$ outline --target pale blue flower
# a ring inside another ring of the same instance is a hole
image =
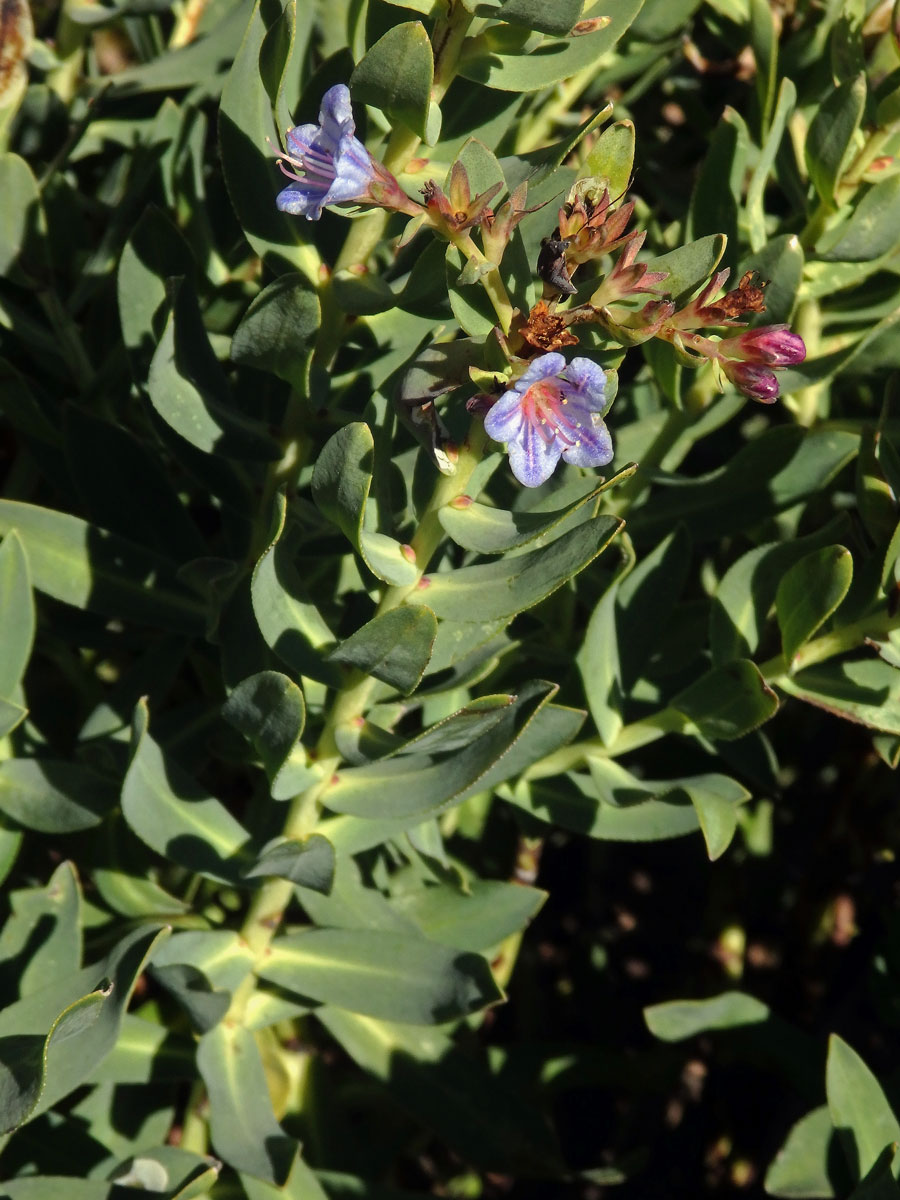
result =
[[[275,205],[282,211],[317,221],[326,205],[366,200],[377,173],[373,160],[363,144],[356,138],[348,88],[341,83],[329,89],[322,98],[318,124],[305,124],[289,130],[286,135],[287,151],[284,158],[295,170],[288,170],[280,160],[281,169],[293,182],[278,194]]]
[[[568,365],[560,353],[547,353],[533,360],[511,388],[500,397],[485,417],[485,429],[494,440],[506,443],[512,472],[521,483],[528,487],[540,486],[552,474],[560,458],[575,466],[594,467],[608,464],[614,456],[611,437],[600,415],[606,408],[606,374],[591,359],[576,357]]]

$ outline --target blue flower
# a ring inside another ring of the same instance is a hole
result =
[[[324,206],[368,199],[370,186],[377,176],[375,163],[362,143],[356,138],[348,88],[341,83],[329,89],[322,98],[318,124],[305,124],[289,130],[286,135],[287,151],[284,158],[296,171],[288,170],[279,159],[282,172],[294,181],[277,195],[276,204],[281,211],[315,220],[320,219]]]
[[[560,458],[575,466],[594,467],[608,464],[614,456],[611,437],[600,415],[605,410],[606,375],[599,366],[587,358],[576,357],[568,365],[560,353],[547,353],[533,360],[524,372],[493,406],[485,417],[485,430],[495,441],[506,442],[512,472],[523,485],[536,488],[551,476]]]

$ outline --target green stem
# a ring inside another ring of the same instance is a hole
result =
[[[510,300],[498,269],[495,267],[480,276],[478,281],[485,291],[491,303],[504,334],[509,333],[515,310]],[[450,240],[464,258],[479,265],[486,263],[488,259],[472,240],[467,230],[459,234],[450,233]]]
[[[207,1099],[204,1084],[198,1080],[192,1087],[185,1112],[179,1146],[183,1150],[203,1156],[207,1154],[209,1146],[208,1124],[205,1114]]]
[[[336,738],[337,730],[363,715],[377,682],[374,678],[354,669],[336,694],[316,749],[320,779],[292,801],[282,835],[289,840],[303,840],[315,829],[319,816],[322,798],[340,761]],[[463,494],[474,470],[482,456],[487,440],[481,420],[475,417],[466,443],[459,450],[455,473],[451,476],[440,476],[411,544],[422,576],[443,537],[438,514],[446,504]],[[253,898],[239,936],[257,963],[264,956],[279,927],[293,894],[294,886],[290,881],[273,877],[264,882]],[[240,1024],[256,986],[255,976],[251,973],[236,990],[226,1020]],[[397,607],[418,584],[419,579],[413,585],[386,588],[378,609],[381,613]]]

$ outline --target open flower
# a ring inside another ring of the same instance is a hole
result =
[[[277,195],[276,204],[279,210],[318,221],[325,205],[372,200],[369,188],[379,176],[378,166],[362,143],[356,138],[348,88],[341,83],[329,89],[322,98],[318,124],[307,124],[294,127],[286,133],[287,152],[283,158],[295,170],[290,170],[279,160],[281,169],[293,182]]]
[[[560,458],[576,466],[593,467],[609,463],[614,455],[611,438],[600,414],[605,410],[606,375],[599,366],[587,358],[576,357],[568,365],[560,353],[547,353],[533,360],[522,375],[496,402],[485,417],[485,430],[494,440],[506,443],[512,472],[523,485],[536,488],[551,476]]]

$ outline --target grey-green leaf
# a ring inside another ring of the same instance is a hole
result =
[[[198,1046],[197,1065],[209,1095],[209,1119],[213,1148],[230,1166],[279,1187],[285,1183],[299,1143],[283,1131],[273,1113],[262,1062],[253,1034],[239,1025],[222,1023],[204,1035]]]
[[[293,681],[278,672],[265,670],[245,680],[235,688],[222,708],[222,716],[250,741],[258,753],[270,782],[274,784],[279,772],[288,760],[303,731],[306,717],[306,707],[302,691]]]
[[[357,101],[381,108],[388,116],[400,120],[426,141],[429,133],[428,121],[434,70],[434,62],[429,37],[421,21],[411,21],[394,26],[371,47],[355,68],[350,79],[351,92]]]
[[[179,767],[165,757],[161,749],[147,732],[146,706],[142,701],[135,711],[131,762],[123,783],[121,800],[123,815],[134,833],[160,854],[194,871],[221,882],[238,883],[249,861],[247,848],[249,834],[218,800],[210,796]]]
[[[842,546],[837,545],[815,550],[791,567],[779,584],[776,595],[776,610],[785,658],[790,661],[801,647],[837,609],[849,590],[853,575],[853,561],[850,552]]]
[[[24,545],[15,530],[11,530],[3,539],[0,549],[0,611],[3,615],[2,627],[0,627],[0,697],[11,697],[22,678],[30,656],[34,635],[35,619],[29,567]]]
[[[346,664],[383,681],[404,694],[409,694],[416,689],[429,662],[437,633],[437,620],[432,610],[424,605],[403,605],[377,615],[335,648],[329,655],[329,661]]]
[[[548,596],[588,565],[601,553],[624,526],[624,522],[614,516],[600,516],[579,526],[550,543],[533,551],[487,564],[459,568],[453,572],[423,576],[418,587],[407,599],[407,603],[426,603],[440,618],[464,621],[481,621],[514,615],[531,607]]]
[[[261,977],[302,996],[378,1018],[399,1020],[416,1024],[440,1024],[498,1002],[503,997],[492,978],[487,962],[480,955],[460,952],[420,937],[375,930],[316,929],[275,939],[269,953],[257,969]]]
[[[245,878],[266,877],[275,876],[287,879],[295,884],[326,895],[331,892],[335,871],[335,851],[330,841],[320,833],[313,833],[301,842],[291,839],[277,841],[263,851],[259,858],[244,872]]]
[[[712,1030],[725,1030],[765,1022],[769,1016],[769,1008],[756,998],[741,992],[726,992],[706,1000],[674,1000],[644,1008],[644,1017],[650,1032],[662,1041],[675,1042]]]
[[[830,1036],[826,1069],[826,1089],[829,1112],[851,1169],[860,1178],[867,1175],[887,1145],[900,1142],[900,1125],[874,1075],[859,1055],[835,1033]]]
[[[744,658],[712,669],[671,700],[670,707],[688,717],[699,729],[702,735],[713,740],[728,740],[740,737],[769,719],[778,708],[777,696],[766,683],[755,664]]]

